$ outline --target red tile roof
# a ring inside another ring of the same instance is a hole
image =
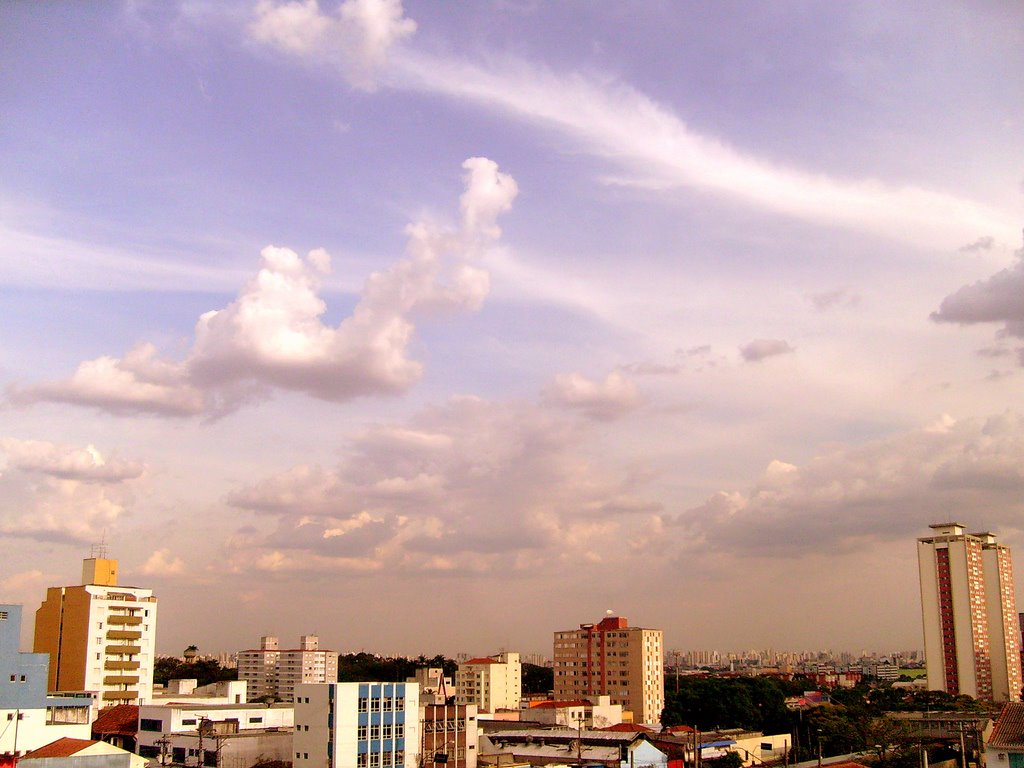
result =
[[[476,665],[481,664],[495,664],[500,663],[498,660],[490,658],[484,657],[479,658],[475,658],[464,662],[466,664],[472,664]]]
[[[92,734],[106,734],[135,735],[138,730],[138,723],[139,705],[122,704],[106,708],[101,711],[92,725]]]
[[[590,706],[590,702],[582,700],[541,700],[543,701],[530,702],[530,708],[543,708],[548,709],[574,707],[581,707]]]
[[[91,740],[78,739],[67,737],[63,737],[40,748],[26,754],[22,759],[62,757],[69,757],[79,752],[85,748],[98,742]]]
[[[664,732],[671,733],[692,733],[695,731],[692,727],[685,725],[678,725],[676,726],[672,726],[664,729]]]
[[[1024,749],[1024,703],[1018,702],[1010,702],[1005,704],[996,722],[988,742],[990,746],[1001,749]]]
[[[650,733],[654,732],[652,729],[637,723],[618,723],[618,724],[602,728],[595,729],[600,731],[623,732],[646,732]]]

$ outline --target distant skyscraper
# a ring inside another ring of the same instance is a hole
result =
[[[995,701],[1020,701],[1022,684],[1020,647],[1021,637],[1015,602],[1010,549],[997,543],[994,535],[988,532],[967,534],[960,522],[931,525],[933,535],[918,540],[918,553],[928,688]]]
[[[607,617],[597,624],[581,624],[579,629],[554,632],[554,694],[557,699],[577,699],[608,695],[612,704],[618,704],[633,713],[635,723],[659,723],[664,703],[664,656],[663,634],[661,630],[629,627],[627,619],[620,617]]]
[[[118,586],[118,561],[111,559],[95,557],[84,560],[81,585],[48,588],[45,600],[36,612],[34,652],[49,654],[48,691],[94,691],[99,693],[100,706],[128,703],[148,703],[152,697],[157,609],[157,601],[150,589]]]

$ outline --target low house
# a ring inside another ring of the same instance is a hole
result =
[[[602,731],[565,729],[528,729],[503,731],[481,735],[478,762],[482,765],[505,765],[511,762],[539,766],[573,763],[610,768],[667,768],[668,756],[652,743],[647,733],[639,732]]]
[[[147,761],[135,754],[101,741],[64,737],[28,753],[18,760],[18,765],[24,768],[143,768]]]
[[[1024,702],[1010,702],[1005,704],[985,744],[985,759],[987,768],[1024,768]]]

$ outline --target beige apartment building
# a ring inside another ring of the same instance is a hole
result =
[[[606,694],[613,705],[618,704],[631,713],[635,723],[658,724],[664,705],[664,653],[663,634],[661,630],[629,627],[627,618],[607,617],[597,624],[581,624],[579,629],[554,632],[554,694],[556,699],[595,699]]]
[[[287,702],[293,699],[295,686],[302,683],[328,683],[337,681],[338,655],[336,651],[319,649],[319,638],[315,635],[300,636],[299,648],[281,649],[278,637],[266,636],[260,638],[260,648],[239,651],[237,655],[239,679],[247,681],[249,701],[267,697]]]
[[[997,702],[1020,701],[1022,684],[1019,624],[1015,601],[1011,556],[1007,546],[998,544],[994,535],[988,532],[969,534],[961,523],[932,524],[933,535],[918,540],[918,554],[928,688]]]
[[[480,713],[494,713],[500,710],[511,710],[518,711],[522,694],[522,670],[519,653],[503,652],[495,656],[474,658],[459,664],[455,684],[457,705],[475,705]]]
[[[83,561],[82,584],[48,588],[46,598],[36,612],[33,651],[49,654],[48,691],[90,691],[98,693],[100,706],[148,703],[152,697],[157,611],[157,601],[150,589],[118,586],[118,560],[94,556]]]

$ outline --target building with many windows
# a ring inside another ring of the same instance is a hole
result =
[[[261,637],[260,648],[241,651],[237,654],[238,678],[247,682],[249,700],[271,698],[288,702],[292,701],[297,684],[333,682],[337,680],[338,652],[319,648],[319,638],[315,635],[302,635],[297,649],[280,649],[278,638],[273,636]]]
[[[424,764],[442,765],[446,768],[476,768],[479,731],[476,706],[470,705],[449,705],[428,703],[420,705],[420,723],[421,741],[420,750]]]
[[[414,683],[359,682],[351,683],[301,684],[295,690],[295,726],[292,761],[294,768],[418,768],[420,743],[418,685]]]
[[[993,701],[1020,701],[1022,685],[1020,646],[1021,639],[1015,600],[1011,556],[1008,548],[997,543],[995,536],[988,532],[969,534],[961,523],[932,524],[932,535],[918,540],[918,555],[928,688]]]
[[[118,586],[118,561],[112,559],[93,557],[84,560],[81,585],[48,588],[45,600],[36,612],[34,642],[34,652],[49,654],[48,691],[89,691],[98,693],[100,706],[147,702],[152,698],[157,612],[157,601],[150,589]]]
[[[518,711],[522,694],[522,670],[519,653],[503,652],[494,656],[473,658],[459,664],[455,679],[456,705],[475,705],[479,712],[492,714],[500,710],[509,710]]]
[[[641,723],[659,723],[664,704],[663,634],[661,630],[630,627],[625,617],[607,617],[597,624],[581,624],[579,630],[563,630],[554,633],[554,697],[561,700],[592,699],[604,695],[609,696],[611,704],[617,704],[632,713],[633,721]]]

